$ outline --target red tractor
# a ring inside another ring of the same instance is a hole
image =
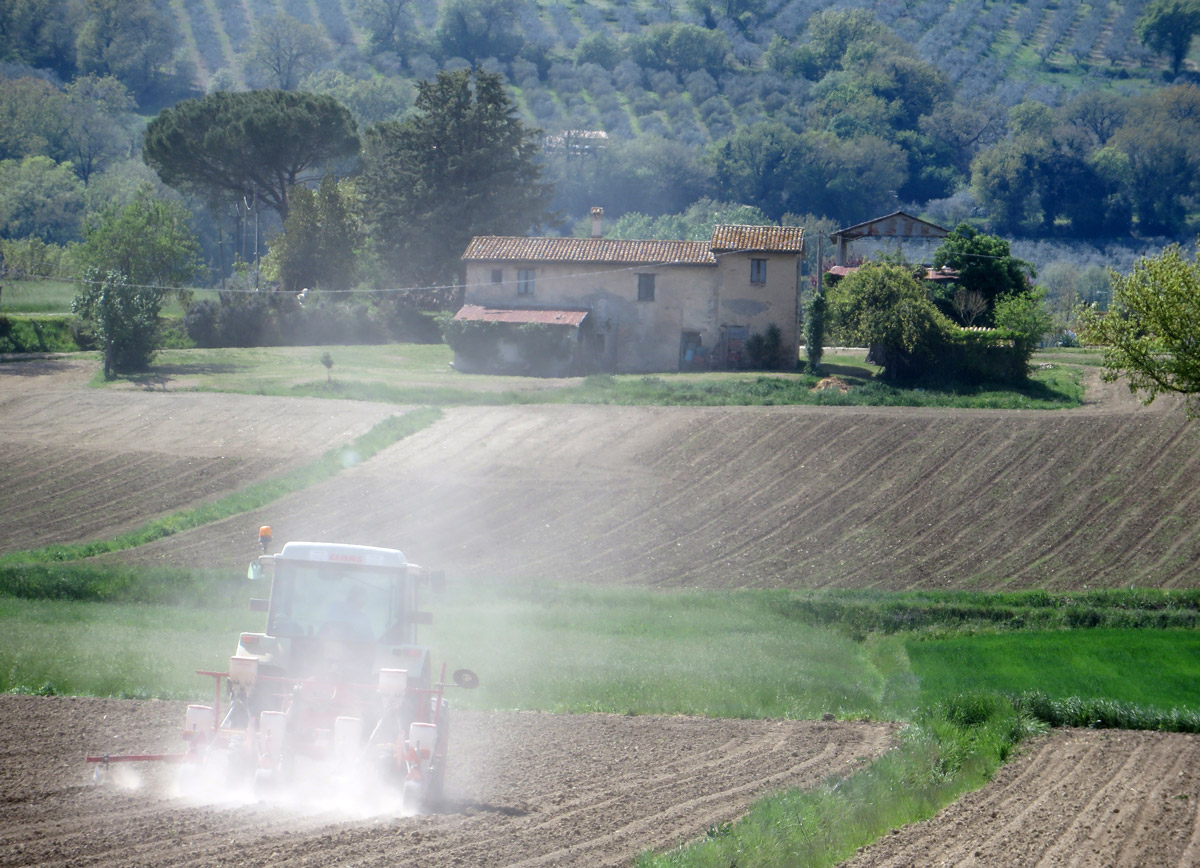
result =
[[[216,680],[213,705],[189,705],[184,726],[185,754],[87,757],[96,763],[159,759],[218,769],[231,782],[251,783],[260,797],[303,789],[322,780],[350,780],[363,791],[379,783],[402,793],[404,811],[424,810],[440,797],[445,772],[450,718],[447,688],[475,688],[479,683],[473,672],[459,669],[447,684],[444,665],[435,678],[428,648],[417,644],[417,625],[431,623],[430,613],[418,609],[418,588],[441,581],[440,575],[408,562],[399,550],[333,543],[289,542],[277,555],[262,555],[250,571],[257,576],[265,566],[273,572],[270,600],[252,600],[251,609],[267,612],[266,631],[242,633],[227,672],[199,672]]]

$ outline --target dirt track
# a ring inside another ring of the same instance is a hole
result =
[[[85,751],[175,750],[184,707],[177,703],[0,696],[0,866],[201,866],[225,864],[251,866],[357,865],[540,866],[622,866],[645,848],[665,849],[701,835],[711,826],[736,818],[759,796],[791,786],[814,786],[829,776],[845,774],[882,753],[893,741],[887,725],[783,721],[724,721],[682,718],[457,713],[454,725],[455,763],[448,771],[446,800],[437,813],[418,817],[354,817],[329,806],[284,807],[248,800],[242,805],[196,805],[170,793],[174,773],[166,766],[114,766],[109,786],[94,787],[82,759]]]

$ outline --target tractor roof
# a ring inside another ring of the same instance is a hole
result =
[[[277,557],[288,560],[335,563],[379,567],[403,567],[408,563],[402,551],[394,549],[336,543],[300,542],[288,542]]]

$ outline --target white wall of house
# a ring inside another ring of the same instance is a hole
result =
[[[711,265],[608,266],[591,263],[554,263],[468,262],[465,303],[513,307],[586,307],[592,312],[589,318],[592,334],[603,338],[603,351],[598,355],[609,369],[620,372],[652,372],[678,370],[683,331],[699,332],[704,346],[714,348],[718,337],[716,306],[719,267]],[[653,278],[653,298],[639,298],[639,284],[645,296],[650,290],[642,275]],[[533,282],[519,280],[519,272],[533,271]],[[494,273],[499,272],[500,282],[493,282]]]
[[[716,322],[721,326],[746,326],[750,334],[763,333],[772,323],[780,328],[784,347],[797,347],[799,343],[796,320],[798,307],[797,287],[799,258],[794,254],[755,252],[718,255],[719,299],[716,309]],[[756,267],[752,263],[756,260],[762,264]]]
[[[464,302],[497,307],[588,309],[588,354],[608,370],[623,372],[679,371],[684,348],[700,348],[694,367],[706,367],[710,359],[720,366],[738,360],[730,351],[751,335],[765,332],[772,324],[779,328],[784,348],[798,348],[798,265],[803,245],[793,229],[730,226],[714,229],[713,244],[728,245],[724,250],[699,242],[606,242],[602,240],[483,238],[474,240],[465,259],[467,283]],[[613,260],[631,258],[639,254],[671,259],[673,264],[640,264]],[[542,252],[559,251],[558,259]]]

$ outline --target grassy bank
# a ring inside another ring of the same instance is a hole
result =
[[[307,347],[164,351],[157,356],[154,369],[146,376],[159,383],[166,377],[172,390],[202,390],[285,396],[305,396],[430,405],[498,405],[544,403],[639,405],[783,405],[958,407],[985,409],[1061,409],[1076,406],[1082,401],[1082,380],[1077,366],[1040,368],[1020,387],[1006,385],[897,387],[872,380],[878,370],[853,353],[827,357],[827,368],[850,389],[816,388],[823,378],[799,372],[715,372],[644,375],[594,375],[584,378],[549,379],[459,373],[450,366],[452,355],[445,345],[396,344],[379,346]],[[320,360],[327,350],[334,364],[326,370]]]
[[[1015,744],[1040,727],[1000,702],[983,707],[969,701],[936,709],[904,729],[900,746],[864,769],[845,777],[831,779],[815,789],[786,791],[761,800],[738,822],[710,828],[704,838],[664,854],[644,853],[635,861],[638,868],[774,868],[789,865],[823,868],[849,859],[858,850],[901,826],[931,817],[959,796],[985,784]]]
[[[72,328],[72,318],[68,316],[12,316],[0,315],[0,353],[21,353],[76,352],[80,349]]]
[[[859,639],[874,633],[890,634],[899,632],[933,634],[969,631],[1016,631],[1038,629],[1089,628],[1163,629],[1200,627],[1200,589],[1110,589],[1084,592],[1051,592],[1043,590],[1008,592],[949,592],[927,591],[893,592],[873,590],[777,591],[774,605],[790,617],[809,623],[832,626]]]

